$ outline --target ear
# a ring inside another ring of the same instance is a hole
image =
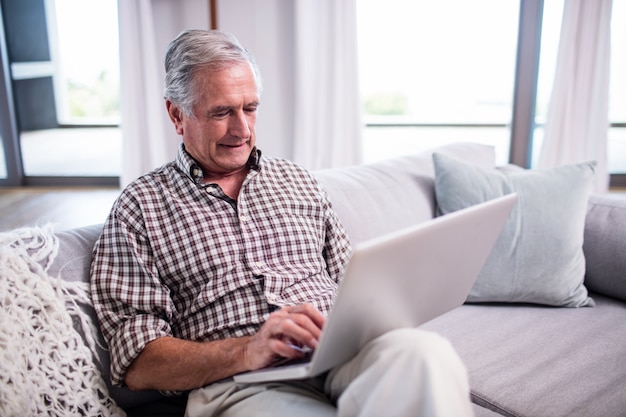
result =
[[[168,112],[169,116],[175,127],[177,134],[183,135],[183,119],[184,115],[181,109],[176,105],[169,100],[166,100],[165,105],[166,103],[166,108]]]

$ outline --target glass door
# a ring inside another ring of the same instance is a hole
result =
[[[6,162],[13,162],[10,158],[18,158],[23,170],[22,183],[26,185],[117,185],[121,171],[121,133],[119,127],[119,73],[117,0],[22,0],[18,2],[2,2],[6,53],[9,67],[11,94],[10,100],[15,107],[14,122],[18,129],[18,138],[14,147],[19,150],[17,157],[8,153],[5,140]]]

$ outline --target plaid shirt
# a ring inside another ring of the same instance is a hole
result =
[[[262,158],[258,150],[249,161],[251,167],[236,201],[226,196],[218,185],[203,183],[202,170],[181,146],[176,160],[136,180],[123,191],[114,205],[94,250],[91,274],[93,300],[103,333],[110,347],[112,382],[122,385],[126,370],[147,343],[165,335],[190,340],[212,340],[249,335],[257,331],[270,313],[280,307],[309,302],[326,314],[332,303],[338,282],[350,255],[350,245],[345,231],[332,208],[326,194],[308,172],[286,160]]]

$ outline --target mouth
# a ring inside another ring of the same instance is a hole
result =
[[[244,147],[250,142],[246,140],[246,141],[235,143],[223,143],[219,145],[226,148],[235,149],[236,149]]]

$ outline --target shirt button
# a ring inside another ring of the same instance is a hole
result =
[[[245,215],[242,215],[238,218],[240,218],[240,221],[245,222],[247,222],[249,220],[249,216]]]
[[[275,294],[272,293],[267,296],[268,301],[273,302],[275,302],[277,299],[278,298],[276,294]]]
[[[264,262],[260,261],[256,261],[254,265],[258,268],[263,268],[265,266]]]

